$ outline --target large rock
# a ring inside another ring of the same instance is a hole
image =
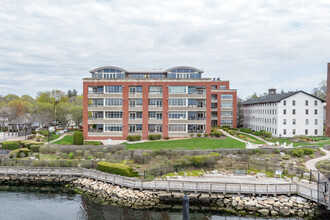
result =
[[[255,175],[257,179],[258,178],[266,177],[266,174],[264,173],[258,173]]]
[[[290,216],[291,213],[289,208],[285,207],[282,207],[279,211],[280,215],[285,216]]]
[[[274,210],[271,210],[271,215],[273,216],[277,216],[278,214],[278,212]]]
[[[305,179],[301,179],[300,182],[306,184],[310,183],[309,182],[309,181]]]
[[[266,216],[269,215],[269,210],[267,209],[261,209],[257,211],[262,215]]]

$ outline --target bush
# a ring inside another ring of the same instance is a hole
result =
[[[162,136],[160,135],[162,134],[151,134],[149,135],[148,136],[148,140],[160,140]]]
[[[15,157],[15,156],[17,157],[22,155],[22,157],[26,157],[30,155],[29,154],[33,153],[32,152],[30,149],[26,148],[20,148],[22,149],[17,149],[10,152],[9,155],[11,157]]]
[[[290,155],[284,155],[283,154],[282,159],[287,160],[289,160],[291,158]]]
[[[79,131],[76,131],[73,136],[73,141],[74,145],[82,145],[84,144],[84,140],[83,133]]]
[[[3,149],[10,150],[14,150],[19,148],[20,146],[20,142],[18,141],[6,141],[2,142],[2,145]]]
[[[210,134],[211,137],[214,137],[215,135],[214,131],[213,130]]]
[[[76,150],[76,156],[83,156],[83,150]]]
[[[21,141],[21,144],[23,147],[30,148],[31,145],[42,145],[43,143],[31,140],[27,140],[25,141]]]
[[[104,158],[104,153],[102,152],[96,152],[95,154],[97,158]]]
[[[304,154],[306,155],[310,155],[314,153],[314,149],[310,148],[303,148]]]
[[[42,135],[46,137],[47,135],[48,137],[49,131],[46,130],[42,130],[37,133],[40,133]]]
[[[141,135],[135,135],[136,141],[141,141],[142,138]]]
[[[100,141],[84,141],[84,145],[102,145],[104,144]]]
[[[204,133],[204,137],[208,137],[208,133]]]
[[[240,128],[239,130],[245,133],[252,133],[252,130],[249,128]]]
[[[228,133],[233,136],[237,135],[237,132],[233,130],[229,130]]]
[[[61,156],[62,159],[67,159],[68,155],[67,153],[62,153]]]
[[[68,159],[74,159],[74,155],[75,156],[73,152],[70,152],[68,155]]]
[[[118,163],[110,163],[102,161],[97,163],[97,169],[103,172],[105,172],[117,175],[125,176],[130,177],[134,177],[138,176],[138,173],[133,171],[134,170],[130,167],[126,165]]]
[[[137,141],[136,136],[137,135],[128,135],[127,138],[128,141]]]
[[[201,137],[202,136],[199,132],[197,135],[197,137]]]
[[[39,152],[40,150],[40,146],[42,145],[30,145],[30,150],[34,152]]]
[[[40,159],[40,154],[36,154],[35,157],[35,158]]]
[[[217,137],[221,137],[222,136],[222,132],[218,131],[214,131],[214,135]]]
[[[191,132],[190,137],[193,138],[194,136],[193,132],[192,134]]]

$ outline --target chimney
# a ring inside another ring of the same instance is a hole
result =
[[[328,63],[327,66],[327,87],[326,102],[326,113],[325,130],[325,135],[329,137],[330,137],[330,63]]]
[[[268,95],[272,95],[276,94],[276,89],[274,88],[270,88],[268,91]]]

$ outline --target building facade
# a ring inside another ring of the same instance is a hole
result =
[[[92,140],[118,139],[119,140],[126,139],[128,135],[141,135],[143,139],[147,139],[149,134],[160,134],[164,137],[174,138],[175,137],[185,137],[190,135],[190,133],[210,133],[212,125],[220,126],[225,125],[236,127],[237,119],[237,91],[229,88],[229,81],[220,81],[220,79],[202,78],[203,71],[195,68],[182,66],[172,68],[165,70],[127,70],[115,67],[108,66],[98,68],[90,71],[92,77],[83,79],[83,131],[85,139]]]
[[[275,89],[270,89],[268,95],[266,96],[248,100],[242,103],[244,118],[244,127],[257,131],[263,130],[271,132],[276,137],[292,137],[297,135],[316,136],[323,136],[323,111],[324,101],[308,93],[301,91],[277,94]]]

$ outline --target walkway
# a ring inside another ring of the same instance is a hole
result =
[[[307,161],[305,165],[306,165],[307,169],[312,170],[317,170],[316,163],[320,161],[327,160],[329,160],[330,158],[330,151],[323,149],[325,148],[320,148],[320,150],[326,153],[326,155],[318,158],[312,159],[308,161]],[[323,179],[327,179],[327,177],[325,177],[321,172],[320,174],[320,178]],[[315,178],[317,178],[316,173],[312,172]]]
[[[231,135],[227,132],[222,129],[219,129],[224,135],[236,140],[237,140],[246,144],[246,148],[258,148],[258,146],[248,144],[250,143],[250,142],[242,140],[242,139],[236,137]]]
[[[65,168],[53,167],[55,168],[43,167],[39,168],[33,167],[0,167],[0,176],[14,175],[17,176],[54,176],[58,177],[69,176],[74,176],[78,178],[88,178],[92,179],[133,189],[144,190],[176,192],[216,193],[246,194],[264,195],[275,194],[273,195],[282,194],[287,194],[298,195],[307,199],[318,202],[325,205],[324,200],[319,200],[318,195],[318,191],[311,187],[296,183],[269,184],[251,183],[239,183],[217,182],[210,182],[180,180],[158,180],[146,181],[142,179],[125,177],[106,173],[89,169],[79,168]]]
[[[49,144],[57,141],[62,139],[66,136],[70,134],[62,134],[61,136],[56,139],[49,142],[45,142],[45,144]]]
[[[248,135],[249,135],[259,140],[264,142],[268,145],[273,145],[274,143],[266,141],[266,140],[260,137],[250,133],[246,133],[241,131],[238,132]]]

